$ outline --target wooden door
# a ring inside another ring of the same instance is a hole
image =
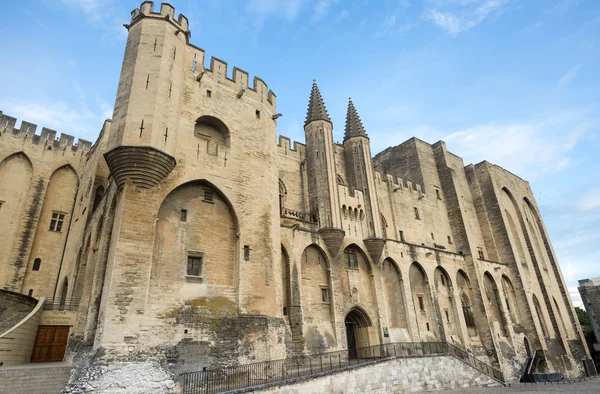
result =
[[[358,358],[369,358],[370,349],[369,348],[369,344],[368,327],[355,327],[354,334],[356,342],[356,346],[358,351]]]
[[[31,362],[58,362],[63,361],[67,344],[70,326],[39,326],[38,329],[31,359]]]
[[[372,357],[381,357],[381,350],[379,346],[380,342],[379,330],[378,327],[369,326],[371,327],[367,327],[367,331],[369,340],[370,352]]]

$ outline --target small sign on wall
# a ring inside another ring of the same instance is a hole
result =
[[[75,311],[62,311],[50,310],[48,311],[43,311],[41,317],[39,325],[52,326],[74,326],[76,322],[76,317],[77,315]]]
[[[385,338],[389,337],[389,332],[388,327],[383,327],[383,331],[384,337],[387,337]]]

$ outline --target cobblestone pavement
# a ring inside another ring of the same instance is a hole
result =
[[[452,390],[444,391],[448,393],[483,394],[499,394],[522,393],[555,393],[600,394],[600,378],[595,378],[588,380],[578,381],[570,383],[550,384],[534,384],[536,385],[516,383],[508,387],[494,387],[484,388],[486,387]]]

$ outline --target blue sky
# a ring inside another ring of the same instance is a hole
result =
[[[486,159],[530,180],[573,299],[580,304],[576,280],[600,275],[600,259],[596,249],[600,239],[600,1],[594,0],[275,0],[171,0],[174,7],[190,19],[191,42],[207,52],[264,79],[278,96],[278,111],[285,115],[277,121],[279,133],[303,142],[303,124],[312,80],[316,78],[335,126],[335,139],[342,140],[347,98],[351,95],[370,137],[373,154],[415,136],[431,143],[444,139],[450,150],[472,164]],[[9,115],[94,141],[104,119],[111,117],[127,32],[122,26],[141,1],[109,0],[25,0],[2,5],[5,17],[0,27],[2,91],[0,95],[0,109]]]

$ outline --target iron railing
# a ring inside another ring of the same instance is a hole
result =
[[[64,299],[57,298],[53,299],[46,299],[43,306],[43,310],[53,310],[68,311],[77,310],[79,305],[80,300],[77,298],[66,298]]]
[[[335,352],[262,362],[182,374],[183,394],[210,394],[224,392],[272,383],[284,382],[291,379],[323,373],[387,358],[403,358],[434,355],[450,355],[470,365],[476,369],[503,383],[503,376],[501,372],[473,357],[463,350],[445,342],[406,342],[402,343],[392,343]]]

